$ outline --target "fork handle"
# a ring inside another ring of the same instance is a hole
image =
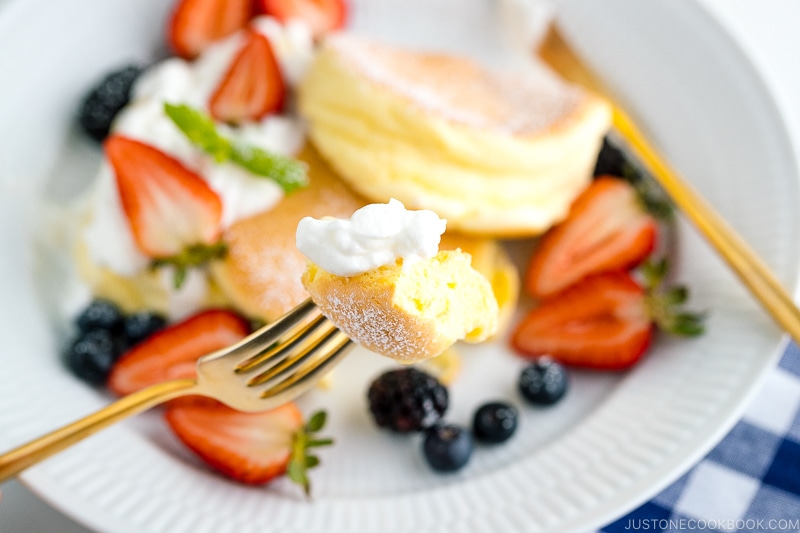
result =
[[[29,467],[105,428],[118,421],[146,410],[168,400],[198,392],[198,386],[194,379],[179,379],[151,386],[126,396],[103,408],[98,411],[18,447],[0,456],[0,484]]]
[[[784,288],[766,265],[733,230],[668,164],[649,143],[646,138],[626,113],[617,106],[613,106],[613,123],[615,128],[630,145],[678,207],[695,225],[728,264],[763,307],[773,318],[796,342],[800,342],[800,311]]]
[[[800,312],[790,296],[768,267],[748,245],[700,195],[672,168],[652,145],[630,117],[621,108],[599,80],[574,52],[555,25],[551,25],[547,34],[537,50],[539,56],[564,77],[574,82],[587,87],[604,96],[612,103],[613,126],[643,163],[677,206],[687,217],[719,254],[767,312],[796,342],[800,343]]]

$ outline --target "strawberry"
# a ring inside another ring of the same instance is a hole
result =
[[[167,41],[175,54],[186,59],[193,59],[214,42],[228,36],[245,27],[252,16],[252,0],[179,0],[171,16],[168,26]]]
[[[702,331],[701,318],[698,314],[676,312],[675,306],[684,302],[688,294],[681,286],[662,293],[658,287],[667,269],[662,261],[654,266],[646,265],[645,272],[649,287],[644,288],[628,273],[616,271],[592,275],[553,296],[546,298],[522,320],[512,335],[512,346],[523,355],[530,357],[549,355],[566,364],[588,368],[613,370],[628,368],[640,359],[650,345],[655,325],[671,333],[687,336],[699,335]]]
[[[180,440],[210,466],[226,476],[246,484],[262,484],[287,473],[292,480],[302,485],[308,495],[311,487],[305,470],[318,464],[320,459],[307,453],[309,448],[331,444],[331,439],[315,439],[314,435],[325,423],[325,412],[317,413],[304,425],[301,411],[292,402],[269,411],[257,413],[245,413],[237,411],[218,402],[170,403],[165,415],[167,422]]]
[[[533,297],[542,298],[555,293],[591,274],[605,271],[629,269],[641,263],[654,249],[658,231],[658,223],[643,207],[634,188],[626,181],[608,176],[604,176],[596,179],[574,202],[566,219],[543,236],[528,265],[525,282],[526,289]]]
[[[204,179],[186,167],[179,161],[154,147],[130,138],[115,135],[108,138],[104,144],[105,153],[113,169],[123,209],[127,217],[136,244],[143,253],[151,257],[161,258],[179,255],[187,246],[214,244],[221,234],[222,201]]]
[[[597,368],[624,368],[636,362],[648,347],[652,334],[652,324],[646,308],[644,290],[627,274],[620,272],[612,272],[589,277],[553,297],[544,300],[524,318],[513,334],[512,343],[515,349],[528,356],[550,355],[564,363]]]
[[[318,35],[342,28],[346,23],[348,11],[347,6],[344,0],[256,0],[258,12],[269,15],[284,23],[292,19],[298,19],[307,23],[311,28],[314,35]]]
[[[209,103],[210,113],[216,120],[233,123],[248,119],[257,120],[269,114],[280,110],[284,101],[286,90],[279,65],[269,41],[263,34],[251,29],[247,33],[247,40],[233,60],[221,81],[212,94]]]
[[[202,311],[185,320],[157,332],[122,355],[111,370],[107,383],[110,390],[120,396],[132,393],[148,386],[172,379],[187,378],[194,378],[196,374],[195,363],[202,356],[235,343],[247,335],[250,330],[248,323],[240,316],[230,311],[219,309]]]

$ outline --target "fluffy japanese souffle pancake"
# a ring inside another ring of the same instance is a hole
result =
[[[410,211],[393,198],[388,204],[370,204],[358,210],[347,220],[328,217],[320,221],[306,216],[297,227],[297,246],[309,259],[301,281],[323,314],[352,339],[371,350],[404,363],[411,363],[438,355],[458,340],[481,342],[497,332],[499,308],[491,284],[484,275],[471,266],[472,256],[460,250],[438,251],[439,243],[447,223],[430,210]]]
[[[305,267],[305,258],[295,247],[295,233],[298,222],[305,216],[319,217],[324,216],[346,217],[365,204],[365,200],[353,192],[332,173],[329,168],[309,146],[297,156],[308,165],[309,185],[285,197],[272,209],[235,223],[225,232],[224,239],[228,247],[227,258],[212,265],[213,276],[222,291],[234,305],[248,315],[268,321],[273,321],[307,298],[308,294],[300,283],[300,277]]]
[[[300,111],[309,120],[311,140],[324,157],[350,185],[373,202],[396,198],[412,209],[431,209],[447,220],[449,230],[496,236],[537,235],[564,217],[572,201],[588,184],[601,142],[610,125],[610,108],[603,99],[565,82],[533,58],[524,73],[493,73],[466,59],[447,55],[404,50],[342,34],[327,39],[300,87]]]
[[[306,257],[295,247],[295,234],[299,220],[307,216],[316,218],[326,216],[345,218],[368,202],[345,185],[312,148],[306,147],[298,156],[308,165],[309,186],[286,197],[272,209],[236,223],[227,230],[224,237],[228,245],[228,256],[212,266],[214,280],[225,296],[236,307],[250,316],[272,321],[303,301],[309,296],[301,281],[301,275],[306,266]],[[506,326],[517,302],[519,282],[517,270],[502,247],[493,239],[475,238],[449,232],[443,236],[441,246],[443,250],[461,249],[472,256],[473,266],[489,280],[500,308],[500,328]]]

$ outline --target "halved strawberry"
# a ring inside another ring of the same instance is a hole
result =
[[[227,476],[241,482],[251,484],[262,484],[288,472],[292,480],[301,484],[307,492],[311,489],[305,471],[319,463],[318,457],[307,455],[307,448],[331,444],[329,439],[316,439],[312,435],[324,425],[324,413],[313,416],[308,424],[304,424],[302,414],[294,403],[288,403],[270,411],[258,413],[245,413],[237,411],[218,402],[170,403],[166,412],[166,419],[175,434],[208,465]]]
[[[623,369],[631,366],[641,358],[650,344],[655,326],[664,331],[679,336],[695,336],[703,333],[702,314],[683,311],[678,308],[688,297],[688,290],[681,285],[664,290],[662,284],[667,271],[666,260],[647,262],[640,268],[646,286],[640,285],[630,274],[622,271],[614,271],[591,275],[557,294],[546,298],[521,321],[512,335],[512,346],[524,356],[534,357],[548,355],[570,365],[596,369]]]
[[[539,298],[554,294],[591,274],[605,271],[630,269],[642,262],[654,249],[658,231],[658,223],[643,207],[634,188],[626,181],[608,176],[596,179],[574,202],[566,219],[543,236],[532,256],[526,274],[525,287],[532,296]]]
[[[652,337],[652,323],[647,306],[644,289],[629,275],[623,272],[611,272],[588,277],[553,297],[545,299],[522,320],[513,334],[512,343],[515,349],[527,356],[550,355],[566,364],[602,369],[621,369],[633,365],[646,350]]]
[[[284,23],[292,19],[298,19],[307,23],[311,28],[314,35],[318,35],[345,27],[348,11],[345,0],[257,0],[257,11],[274,17]]]
[[[181,162],[152,146],[124,136],[115,135],[108,138],[104,144],[105,153],[114,171],[121,202],[129,223],[136,244],[143,253],[154,258],[168,257],[180,254],[186,247],[199,244],[212,244],[217,241],[221,233],[222,201],[203,178],[184,166]]]
[[[240,340],[250,332],[249,324],[242,317],[228,310],[212,309],[198,313],[187,319],[157,332],[122,355],[111,370],[107,383],[110,390],[120,396],[132,393],[145,387],[169,380],[183,378],[192,378],[196,376],[196,361],[201,357],[216,350],[224,348]]]
[[[214,42],[228,36],[246,26],[253,14],[252,7],[252,0],[178,0],[169,22],[167,40],[175,54],[186,59],[192,59],[198,55]]]
[[[209,109],[213,117],[219,121],[235,123],[246,119],[257,120],[269,114],[280,110],[283,104],[286,91],[280,68],[269,40],[263,34],[251,29],[247,35],[247,40],[233,60],[223,78],[211,96],[209,103]]]

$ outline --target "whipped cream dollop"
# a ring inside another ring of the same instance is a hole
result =
[[[238,220],[272,208],[284,197],[281,188],[272,181],[252,174],[241,167],[227,162],[219,163],[193,145],[164,112],[164,103],[183,104],[206,110],[211,95],[244,42],[243,33],[239,32],[213,45],[193,62],[171,58],[149,68],[134,84],[131,102],[117,117],[113,125],[113,132],[148,143],[173,156],[206,180],[223,202],[222,227],[227,228]],[[131,236],[109,165],[104,162],[89,196],[90,221],[86,230],[85,244],[93,262],[124,276],[130,276],[146,267],[150,260],[137,249]],[[252,22],[252,27],[266,36],[270,41],[287,84],[292,87],[298,83],[313,57],[314,51],[313,34],[305,23],[296,20],[284,25],[269,17],[259,17]],[[270,115],[259,121],[247,121],[235,129],[219,123],[218,128],[227,138],[255,145],[275,153],[292,156],[298,152],[305,141],[305,124],[295,113]]]
[[[112,131],[154,146],[175,158],[202,177],[219,196],[223,204],[222,230],[239,220],[274,207],[284,196],[282,188],[271,180],[252,174],[240,166],[227,162],[218,162],[191,143],[164,112],[164,103],[185,104],[208,112],[208,102],[246,40],[243,32],[238,32],[208,48],[194,61],[171,58],[149,67],[133,85],[131,101],[115,119]],[[86,213],[82,239],[90,262],[122,276],[134,276],[148,268],[151,260],[136,246],[120,200],[112,167],[104,160],[92,187],[83,200]],[[303,121],[290,106],[282,113],[269,115],[260,120],[247,121],[234,128],[221,123],[216,124],[219,132],[234,142],[251,144],[275,153],[293,157],[305,143],[306,129]],[[269,39],[286,84],[292,89],[299,83],[314,56],[314,40],[309,26],[300,20],[282,24],[270,17],[260,17],[251,21],[251,27]],[[208,275],[193,269],[180,289],[174,288],[171,268],[162,268],[160,274],[170,316],[176,319],[200,307],[209,292]]]
[[[404,268],[420,260],[431,258],[437,254],[440,241],[446,227],[446,221],[430,210],[407,210],[402,202],[392,198],[387,204],[370,204],[354,212],[349,220],[332,218],[315,219],[311,217],[305,217],[298,224],[296,235],[296,247],[309,259],[330,273],[341,276],[354,276],[387,265],[395,264],[398,259],[402,259]]]

